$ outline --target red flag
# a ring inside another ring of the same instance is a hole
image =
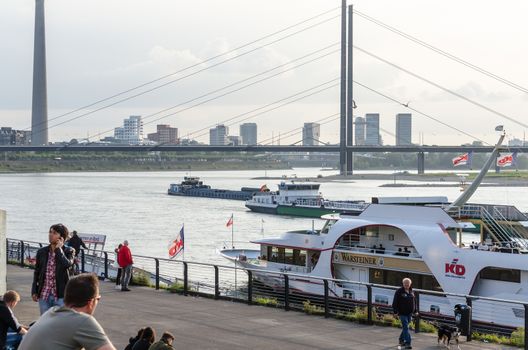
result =
[[[233,213],[226,224],[226,227],[231,227],[229,226],[233,225]]]
[[[496,163],[498,167],[502,167],[511,166],[513,163],[513,153],[508,153],[510,154],[505,154],[497,158],[497,163]]]
[[[259,191],[261,192],[265,192],[270,190],[268,189],[266,184],[265,184],[261,186]]]
[[[469,158],[469,154],[467,153],[460,155],[452,159],[453,165],[454,166],[464,165],[468,164]]]
[[[169,253],[169,258],[173,258],[177,256],[180,252],[184,250],[184,227],[183,225],[179,233],[174,241],[170,243],[169,248],[168,255]]]

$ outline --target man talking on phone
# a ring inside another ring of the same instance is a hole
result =
[[[41,248],[37,251],[35,268],[32,289],[32,299],[39,303],[40,315],[44,314],[47,310],[54,306],[64,306],[64,295],[65,287],[69,279],[68,269],[74,264],[74,249],[63,245],[69,236],[69,231],[63,224],[55,224],[50,227],[48,237],[50,244],[46,247]]]

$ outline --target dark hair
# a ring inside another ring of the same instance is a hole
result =
[[[71,307],[83,307],[87,305],[91,299],[98,297],[99,287],[99,282],[96,274],[92,273],[84,273],[71,278],[66,285],[65,291],[64,302],[66,306]]]
[[[77,231],[75,229],[73,232],[72,230],[72,235],[77,235]]]
[[[61,237],[66,241],[69,236],[69,232],[67,228],[67,227],[62,224],[55,224],[51,226],[49,230],[53,230],[58,233],[59,233]]]
[[[162,335],[161,339],[162,341],[166,341],[170,339],[174,340],[175,339],[174,335],[173,335],[169,332],[164,332]]]
[[[12,290],[8,290],[3,296],[3,300],[5,304],[20,300],[20,296],[17,292]]]
[[[144,331],[141,333],[140,339],[147,339],[151,344],[154,343],[155,339],[155,331],[150,327],[146,327],[142,330]]]

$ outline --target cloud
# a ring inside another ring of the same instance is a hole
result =
[[[474,100],[490,102],[499,102],[508,100],[514,97],[512,94],[500,91],[488,91],[482,87],[482,85],[474,81],[470,81],[465,83],[465,84],[450,90],[466,98]],[[429,89],[428,90],[424,90],[420,93],[420,97],[425,100],[436,102],[459,100],[461,100],[461,98],[445,91],[433,92]]]

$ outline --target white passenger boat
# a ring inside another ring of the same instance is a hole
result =
[[[291,272],[302,276],[292,276],[288,282],[291,289],[320,296],[325,293],[322,278],[343,280],[329,283],[330,296],[367,301],[367,291],[364,286],[347,281],[365,282],[400,287],[403,277],[411,277],[415,288],[434,291],[518,301],[522,303],[528,303],[528,254],[526,216],[512,206],[501,206],[465,204],[496,156],[503,137],[501,137],[491,157],[475,181],[449,208],[382,204],[370,204],[359,216],[352,216],[333,214],[324,216],[326,222],[322,230],[289,231],[278,237],[260,239],[252,242],[261,247],[252,251],[224,249],[220,254],[245,268],[256,269],[253,275],[256,279],[273,288],[282,288],[284,283],[282,277],[266,272]],[[524,326],[524,310],[522,305],[476,299],[473,303],[473,320],[507,326]],[[465,303],[465,299],[423,294],[420,298],[420,311],[453,315],[454,304]],[[388,305],[392,304],[393,290],[381,288],[372,288],[373,302],[379,305]],[[479,243],[463,245],[466,230],[476,226],[480,234]]]

